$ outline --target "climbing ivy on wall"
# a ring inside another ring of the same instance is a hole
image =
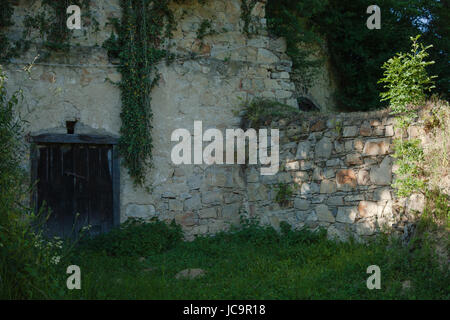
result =
[[[158,82],[160,77],[156,66],[163,60],[170,62],[174,56],[166,45],[167,41],[172,36],[172,32],[176,26],[173,13],[169,7],[170,0],[121,0],[122,19],[111,19],[115,30],[108,39],[104,42],[103,47],[107,49],[109,57],[113,59],[119,59],[120,65],[119,69],[122,75],[122,79],[119,85],[121,89],[122,110],[121,115],[122,125],[120,131],[119,149],[125,166],[136,185],[144,185],[146,170],[151,167],[153,143],[151,132],[152,126],[151,91]],[[213,33],[210,21],[205,20],[198,32],[200,38]],[[174,0],[180,4],[188,0]],[[207,0],[199,0],[199,4],[205,4]]]
[[[174,16],[169,6],[170,0],[121,0],[120,5],[122,13],[121,19],[111,19],[110,23],[115,27],[109,38],[102,44],[108,51],[108,56],[113,60],[119,59],[118,68],[122,75],[122,79],[118,85],[121,90],[122,110],[120,115],[122,122],[120,130],[119,150],[123,159],[123,163],[134,180],[136,185],[144,185],[146,171],[151,165],[153,142],[151,134],[152,126],[151,91],[158,82],[160,76],[157,70],[157,65],[163,60],[170,61],[174,56],[168,51],[167,40],[171,38],[175,25]],[[90,0],[57,1],[47,0],[42,0],[42,10],[27,16],[24,21],[25,29],[23,43],[29,43],[31,34],[38,32],[44,52],[49,53],[56,50],[62,51],[70,48],[71,31],[66,28],[66,8],[71,4],[79,5],[83,12],[83,16],[90,16],[89,8]],[[242,0],[242,8],[243,12],[241,17],[244,21],[244,32],[248,33],[251,20],[251,12],[257,1],[253,0]],[[212,28],[212,22],[205,19],[199,28],[197,36],[201,40],[207,35],[217,33]],[[10,6],[6,6],[1,14],[10,17],[13,11]],[[176,3],[181,4],[190,0],[172,0]],[[2,19],[2,24],[8,24],[11,19]],[[199,4],[204,5],[208,0],[198,0]],[[97,26],[98,31],[98,23],[92,19]]]
[[[122,79],[120,83],[122,106],[121,118],[122,124],[120,131],[119,149],[125,165],[128,169],[130,176],[134,178],[135,184],[144,185],[146,169],[151,166],[153,142],[151,134],[152,125],[151,90],[157,83],[160,77],[157,71],[157,65],[161,60],[169,55],[168,50],[162,47],[166,38],[170,38],[174,25],[174,20],[172,12],[168,6],[169,0],[121,0],[122,19],[113,21],[117,35],[113,33],[103,46],[108,49],[110,57],[117,57],[120,61],[119,69],[122,75]]]
[[[241,20],[244,22],[243,31],[245,34],[249,35],[251,32],[250,28],[251,24],[251,13],[256,4],[257,4],[258,0],[241,0]]]
[[[26,16],[24,20],[25,31],[22,37],[27,41],[33,31],[38,31],[40,43],[39,51],[41,58],[49,57],[52,51],[68,51],[72,46],[70,42],[74,31],[67,28],[66,23],[68,16],[66,10],[70,5],[78,5],[82,11],[83,27],[86,36],[87,30],[87,21],[89,21],[89,27],[93,28],[94,33],[99,30],[99,24],[90,11],[90,0],[64,0],[60,1],[46,0],[42,0],[41,10],[37,12]]]
[[[7,39],[6,31],[9,26],[13,25],[12,16],[14,9],[8,0],[6,3],[2,3],[0,7],[0,62],[7,59],[16,53],[17,49],[18,43],[12,43]]]
[[[9,0],[0,10],[0,60],[6,60],[24,53],[30,49],[32,43],[36,44],[40,60],[50,56],[53,51],[68,51],[72,46],[70,42],[72,37],[73,31],[68,29],[66,25],[67,17],[66,8],[71,5],[78,5],[81,9],[83,13],[82,17],[84,27],[88,24],[95,32],[99,30],[99,24],[91,12],[90,7],[90,0],[65,0],[61,1],[43,0],[39,9],[31,12],[24,17],[24,30],[20,39],[15,41],[10,41],[6,35],[7,27],[13,25],[12,16],[14,9]],[[85,35],[88,28],[84,28]]]

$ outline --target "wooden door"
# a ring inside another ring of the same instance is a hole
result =
[[[106,232],[113,226],[113,171],[112,146],[108,145],[78,144],[42,144],[37,146],[37,203],[39,208],[43,207],[49,209],[50,215],[45,225],[47,236],[76,237],[83,227],[90,227],[89,233],[93,235]]]

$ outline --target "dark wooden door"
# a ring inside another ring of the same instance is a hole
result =
[[[112,168],[113,164],[112,153],[112,146],[107,145],[59,144],[49,144],[45,145],[38,145],[37,156],[37,202],[39,207],[49,208],[50,215],[45,225],[47,236],[76,237],[82,228],[90,226],[89,233],[93,235],[106,232],[113,226],[113,197]]]

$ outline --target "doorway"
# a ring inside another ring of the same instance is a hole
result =
[[[37,210],[41,209],[48,210],[49,215],[44,225],[44,232],[48,237],[58,236],[64,238],[75,238],[84,227],[91,236],[107,232],[114,226],[119,224],[119,163],[116,148],[116,139],[110,137],[67,134],[48,134],[33,137],[32,160],[32,173],[36,186],[34,194],[34,201]]]

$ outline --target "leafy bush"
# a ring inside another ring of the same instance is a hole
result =
[[[126,222],[122,224],[117,228],[106,234],[99,235],[94,238],[85,240],[81,242],[81,247],[85,247],[89,250],[104,252],[108,255],[115,256],[136,256],[140,257],[160,253],[170,249],[182,241],[183,236],[180,226],[173,222],[169,225],[164,222],[155,220],[149,222],[136,218],[129,218]]]
[[[396,139],[394,142],[394,148],[395,152],[393,156],[396,160],[398,167],[396,180],[393,185],[397,190],[397,194],[400,196],[408,196],[412,193],[422,191],[424,191],[425,185],[423,178],[423,165],[424,153],[422,148],[421,148],[419,139],[407,140]]]
[[[397,115],[403,115],[406,126],[412,119],[417,114],[412,107],[424,102],[426,98],[426,93],[435,87],[432,79],[437,76],[428,76],[426,67],[435,63],[432,61],[424,61],[430,55],[426,52],[432,45],[426,47],[422,44],[418,43],[419,35],[414,38],[411,36],[412,46],[410,53],[399,53],[394,57],[385,62],[382,67],[384,70],[384,78],[380,79],[379,83],[385,83],[384,87],[388,91],[381,93],[382,101],[389,101],[392,110],[392,114]]]
[[[385,84],[384,87],[388,91],[381,93],[382,101],[389,101],[391,108],[391,114],[396,115],[397,121],[396,126],[403,131],[410,125],[417,116],[417,105],[425,103],[426,93],[434,89],[433,80],[436,76],[429,77],[426,68],[435,62],[425,60],[428,56],[427,50],[432,46],[426,47],[418,42],[420,35],[410,38],[412,42],[410,53],[400,53],[383,64],[384,76],[379,82]],[[400,138],[394,140],[394,157],[398,166],[396,179],[393,187],[397,189],[397,195],[405,197],[415,192],[425,192],[427,186],[425,178],[424,161],[424,152],[419,139],[404,139],[402,135]]]

